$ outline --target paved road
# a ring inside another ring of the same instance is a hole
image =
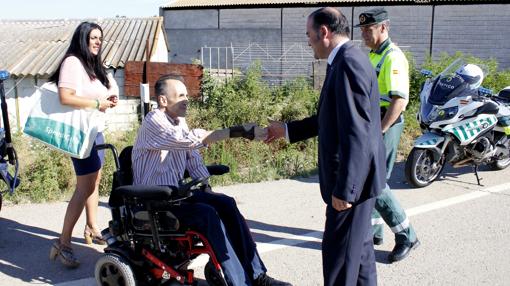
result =
[[[475,177],[468,168],[446,170],[445,177],[424,189],[411,189],[404,182],[401,162],[394,171],[395,177],[390,183],[410,216],[422,244],[407,260],[389,265],[386,257],[393,246],[392,236],[387,228],[385,245],[376,248],[379,285],[510,285],[510,219],[510,169],[496,172],[480,171],[483,186],[477,186]],[[321,200],[316,177],[311,178],[238,185],[214,189],[235,197],[242,212],[248,220],[262,257],[271,275],[303,286],[322,285],[320,245],[324,220],[324,206]],[[92,278],[94,263],[101,254],[102,248],[83,245],[82,227],[76,227],[74,234],[77,255],[84,264],[77,270],[67,270],[57,263],[52,263],[47,259],[51,242],[59,233],[66,206],[63,202],[48,204],[5,206],[0,214],[0,285],[64,285],[68,286],[95,285]],[[104,199],[100,209],[100,222],[106,225],[110,215]],[[194,264],[200,277],[203,259],[198,259]],[[77,226],[85,225],[83,215]]]

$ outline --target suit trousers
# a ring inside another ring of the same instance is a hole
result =
[[[225,227],[227,236],[232,245],[236,255],[240,262],[247,276],[252,280],[256,279],[258,276],[267,272],[267,270],[262,261],[256,248],[256,244],[252,236],[249,228],[244,218],[240,212],[234,199],[226,195],[219,193],[210,193],[202,191],[197,191],[190,199],[191,202],[195,202],[204,203],[214,208]]]
[[[371,232],[371,219],[370,215],[374,207],[375,197],[352,205],[350,209],[339,212],[335,210],[332,206],[328,205],[326,211],[326,221],[322,244],[323,269],[324,283],[325,286],[340,286],[344,285],[348,286],[355,285],[362,286],[377,285],[376,265]]]
[[[189,199],[179,205],[169,208],[172,212],[179,220],[182,229],[190,229],[198,232],[204,235],[210,243],[223,271],[226,280],[228,285],[251,285],[251,279],[244,270],[226,234],[226,230],[215,209],[208,204],[196,202],[189,202]]]
[[[410,244],[416,240],[416,234],[404,210],[392,192],[388,184],[387,183],[385,188],[377,198],[372,216],[373,236],[382,239],[383,237],[383,223],[385,222],[395,234],[395,242],[398,244]],[[400,138],[404,128],[404,120],[401,120],[401,122],[394,125],[388,129],[383,138],[386,150],[387,181],[391,176],[392,170],[396,159]]]

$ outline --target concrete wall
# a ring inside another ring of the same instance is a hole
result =
[[[510,59],[509,55],[510,47],[510,4],[502,4],[500,5],[476,5],[454,6],[437,6],[435,12],[436,17],[435,20],[433,54],[438,55],[442,52],[454,53],[456,51],[460,51],[472,54],[478,57],[484,58],[495,57],[502,68],[510,68]]]
[[[35,86],[42,86],[46,81],[46,79],[36,79],[33,77],[26,77],[23,79],[10,79],[4,82],[5,89],[7,101],[9,117],[9,121],[12,131],[21,131],[24,126],[29,113],[36,100],[31,96],[35,91]],[[132,129],[138,122],[138,115],[137,110],[139,109],[140,99],[126,98],[124,95],[124,70],[118,70],[114,76],[119,86],[119,104],[115,108],[107,110],[107,123],[106,121],[107,130],[112,132],[117,131],[122,131]],[[14,89],[11,88],[16,85]],[[114,72],[110,70],[108,72]],[[2,127],[4,126],[2,121]]]
[[[219,46],[223,47],[238,43],[258,42],[263,43],[280,43],[284,48],[295,43],[306,45],[305,27],[307,15],[318,7],[304,8],[229,9],[189,10],[162,10],[171,50],[169,60],[179,63],[188,63],[200,57],[200,48],[204,46]],[[460,51],[484,58],[497,58],[501,68],[510,68],[510,60],[508,56],[510,32],[510,4],[490,4],[485,5],[473,5],[435,6],[434,30],[432,38],[432,53],[435,58],[442,52],[454,53]],[[422,62],[430,50],[433,7],[425,5],[414,5],[412,6],[387,6],[391,21],[390,35],[392,40],[413,54],[418,64]],[[358,14],[371,7],[339,7],[351,23],[358,24]],[[360,30],[354,27],[352,38],[360,43]],[[310,71],[309,67],[303,70]]]
[[[140,99],[134,99],[131,97],[126,97],[124,91],[124,69],[120,69],[115,72],[114,77],[119,87],[119,101],[118,105],[114,108],[106,110],[106,126],[107,130],[112,132],[130,130],[138,124],[139,113],[138,111],[140,108]],[[111,69],[109,72],[113,72]]]
[[[229,47],[232,43],[237,44],[247,44],[252,42],[276,44],[281,45],[281,13],[280,9],[271,8],[273,9],[248,9],[194,10],[164,11],[164,21],[170,48],[169,62],[178,63],[191,63],[193,60],[200,59],[200,50],[202,46],[215,47]],[[224,67],[223,61],[219,66]]]

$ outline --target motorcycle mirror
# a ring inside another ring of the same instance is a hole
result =
[[[485,96],[491,96],[493,95],[493,91],[490,89],[482,87],[479,87],[478,90],[479,94]]]
[[[433,72],[432,74],[432,71],[426,69],[422,69],[421,71],[420,69],[420,73],[424,76],[428,77],[432,76]]]
[[[7,80],[10,76],[9,72],[6,70],[0,70],[0,81],[2,81]]]

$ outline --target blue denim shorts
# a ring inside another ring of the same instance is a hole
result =
[[[101,168],[104,163],[104,150],[97,151],[95,147],[96,145],[104,143],[104,136],[100,131],[97,135],[96,139],[89,157],[83,159],[71,158],[74,167],[75,173],[78,176],[87,175],[96,172],[101,169]]]

